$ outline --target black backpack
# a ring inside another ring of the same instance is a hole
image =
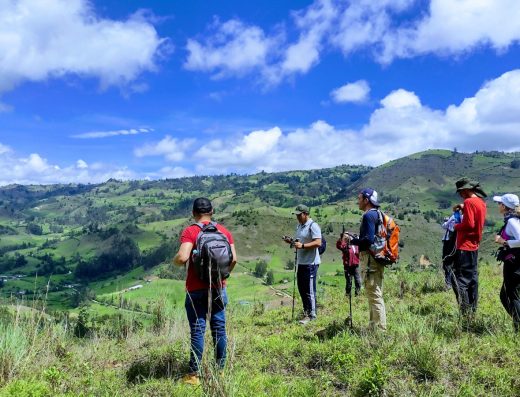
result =
[[[318,252],[320,256],[326,251],[327,243],[323,234],[322,232],[321,239],[321,244],[319,248],[318,246]],[[312,237],[312,232],[311,228],[313,223],[315,223],[316,222],[312,221],[309,226],[309,232],[311,235],[311,239]]]
[[[195,223],[201,230],[197,237],[195,248],[193,252],[193,264],[199,279],[205,282],[213,284],[218,283],[230,276],[230,267],[233,257],[230,244],[226,236],[216,228],[216,222],[211,222],[205,225],[201,223]]]

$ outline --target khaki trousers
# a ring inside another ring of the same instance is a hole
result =
[[[373,257],[367,252],[360,252],[360,265],[365,288],[365,292],[368,299],[369,311],[369,325],[371,329],[377,329],[386,330],[386,311],[383,296],[383,288],[384,266],[375,261]]]

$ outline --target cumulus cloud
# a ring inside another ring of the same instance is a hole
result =
[[[284,131],[277,127],[267,130],[254,131],[228,140],[216,139],[205,144],[195,154],[196,159],[205,159],[198,164],[197,172],[205,173],[272,171],[329,167],[344,163],[378,165],[390,160],[431,148],[459,149],[467,151],[482,150],[520,151],[520,69],[512,71],[484,84],[475,95],[445,109],[433,109],[423,105],[415,93],[402,89],[395,90],[382,99],[379,107],[372,114],[368,122],[360,129],[339,129],[323,121],[317,121],[306,128]]]
[[[107,19],[98,16],[89,0],[19,0],[15,1],[1,0],[0,6],[0,68],[2,77],[0,81],[0,94],[10,90],[24,81],[44,81],[50,78],[57,78],[67,75],[85,76],[99,78],[102,87],[127,85],[136,79],[142,72],[155,70],[157,59],[164,51],[172,49],[166,39],[160,37],[152,24],[139,12],[122,21]]]
[[[87,169],[88,167],[88,165],[84,160],[80,159],[76,161],[76,168],[81,169]]]
[[[351,102],[358,103],[363,102],[367,100],[370,92],[370,88],[367,82],[363,80],[360,80],[353,83],[349,83],[342,86],[332,91],[330,94],[333,100],[338,103]]]
[[[407,58],[425,54],[446,55],[465,54],[479,47],[489,47],[498,51],[504,51],[520,41],[520,8],[517,0],[423,0],[359,0],[355,1],[333,0],[316,0],[306,8],[291,13],[293,24],[277,24],[272,33],[254,25],[248,25],[237,19],[224,22],[214,22],[204,39],[189,39],[187,43],[188,57],[185,63],[187,69],[212,73],[216,77],[243,76],[250,73],[259,73],[266,84],[276,84],[293,75],[306,73],[319,62],[325,52],[340,51],[346,58],[356,52],[366,51],[383,64],[389,63],[398,58]],[[297,39],[290,42],[291,33],[296,33]]]
[[[180,140],[167,135],[160,141],[152,143],[148,143],[135,149],[134,152],[135,156],[139,157],[156,156],[164,156],[169,161],[173,162],[183,160],[185,156],[185,151],[192,146],[195,141],[194,139],[188,139]]]
[[[428,14],[414,23],[411,27],[403,27],[390,32],[383,40],[384,47],[383,60],[389,61],[396,57],[409,57],[424,53],[447,54],[455,54],[466,53],[479,46],[487,46],[499,51],[503,51],[511,45],[520,41],[520,8],[517,0],[460,0],[456,1],[444,0],[431,0]]]
[[[44,184],[67,183],[97,183],[105,181],[111,178],[121,179],[125,180],[137,178],[141,176],[126,167],[120,167],[104,163],[105,164],[98,163],[91,168],[84,160],[78,160],[75,164],[63,167],[51,162],[37,153],[33,153],[26,157],[19,156],[12,150],[4,151],[0,150],[0,166],[3,171],[0,177],[0,185],[15,184]],[[0,148],[5,146],[0,144]]]
[[[255,69],[262,69],[267,63],[267,58],[270,53],[275,50],[278,40],[276,36],[268,37],[262,29],[256,26],[248,25],[237,19],[233,19],[223,23],[216,19],[209,29],[210,33],[200,40],[188,39],[186,47],[189,54],[184,66],[188,70],[206,71],[214,73],[217,78],[232,74],[237,74],[241,75]]]
[[[155,130],[151,128],[137,128],[135,129],[127,129],[111,131],[96,131],[72,135],[73,138],[88,139],[101,138],[117,136],[122,135],[133,135],[149,133]]]

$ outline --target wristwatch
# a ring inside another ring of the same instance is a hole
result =
[[[305,247],[304,243],[302,243],[302,249],[306,248]]]

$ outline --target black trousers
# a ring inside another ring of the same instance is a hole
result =
[[[453,263],[453,268],[451,281],[454,292],[462,314],[467,314],[470,312],[475,312],[477,308],[478,296],[478,250],[474,251],[456,250],[455,259]]]
[[[455,247],[455,238],[451,238],[448,240],[443,240],[442,255],[442,260],[443,258],[442,264],[444,272],[445,280],[445,284],[449,287],[453,286],[452,285],[451,279],[452,275],[453,264],[455,257],[456,250]]]
[[[316,317],[316,308],[317,304],[316,293],[316,280],[319,265],[313,264],[304,264],[302,265],[298,265],[297,272],[297,285],[302,301],[305,316]]]
[[[345,289],[346,295],[349,295],[351,291],[352,285],[352,277],[354,277],[355,287],[355,294],[358,295],[361,288],[361,278],[359,268],[359,266],[346,266],[348,267],[344,267],[344,273],[346,281],[346,287]]]
[[[504,279],[500,293],[500,298],[504,307],[513,320],[514,327],[516,331],[520,331],[520,277],[520,260],[515,261],[504,261],[503,274]]]

